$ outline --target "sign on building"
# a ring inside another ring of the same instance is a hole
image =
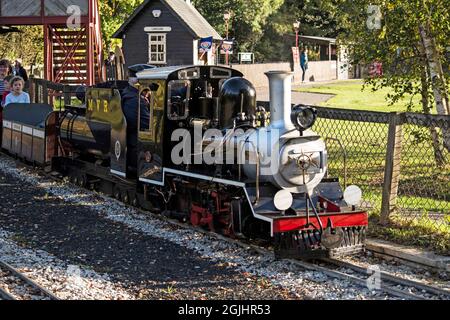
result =
[[[240,63],[254,63],[254,55],[253,53],[243,52],[245,53],[240,53],[238,54]]]

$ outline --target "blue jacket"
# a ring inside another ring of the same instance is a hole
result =
[[[300,65],[302,66],[306,66],[308,63],[308,57],[306,53],[304,51],[302,54],[301,52],[300,59]]]
[[[122,109],[124,114],[127,121],[128,146],[137,146],[138,128],[137,124],[138,120],[138,114],[139,100],[138,102],[139,93],[138,89],[130,85],[122,91]],[[150,107],[147,101],[141,96],[140,99],[141,108],[140,111],[140,128],[145,131],[149,129],[150,113]]]

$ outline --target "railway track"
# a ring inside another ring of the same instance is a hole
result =
[[[60,300],[55,295],[35,282],[19,271],[3,261],[0,261],[0,299],[5,300]]]
[[[397,298],[409,300],[426,300],[435,298],[446,300],[450,299],[450,291],[416,281],[410,280],[384,271],[380,271],[379,275],[379,287],[372,290],[386,293]],[[321,259],[316,261],[310,262],[289,259],[290,262],[305,270],[323,272],[327,277],[349,281],[363,288],[368,288],[368,269],[351,263],[335,259]],[[240,246],[262,254],[273,254],[270,250],[239,241],[220,236],[220,239],[234,243]],[[215,234],[207,233],[211,236],[216,236]]]
[[[384,271],[380,271],[379,276],[379,287],[374,290],[383,292],[393,297],[410,300],[441,299],[450,299],[450,291],[446,290],[419,282],[403,278]],[[320,272],[331,278],[339,279],[348,281],[363,288],[368,288],[368,270],[358,265],[343,261],[334,259],[323,259],[312,262],[308,262],[290,259],[289,261],[303,270],[314,271]],[[195,227],[161,215],[154,214],[139,208],[124,204],[125,205],[133,208],[144,215],[152,214],[153,217],[179,227],[192,230],[239,246],[250,251],[265,255],[273,255],[273,252],[264,247],[239,240],[233,239],[196,227]],[[55,181],[61,182],[64,180],[59,176],[40,170],[43,175],[49,179]],[[27,167],[27,165],[21,164]]]
[[[426,300],[435,298],[446,300],[450,299],[450,291],[446,290],[419,282],[407,279],[380,270],[379,287],[373,290],[383,292],[393,297],[408,300]],[[331,278],[339,279],[348,281],[360,286],[362,288],[368,288],[368,270],[355,264],[335,259],[322,259],[311,262],[288,259],[287,260],[304,270],[321,272]],[[223,241],[237,245],[245,249],[264,255],[273,255],[272,251],[266,248],[239,240],[228,238],[221,235],[204,230],[200,228],[186,225],[173,219],[164,218],[160,218],[182,228],[188,228]]]
[[[379,277],[380,275],[380,279],[383,283],[404,287],[413,288],[417,291],[422,293],[426,293],[447,299],[450,299],[450,291],[446,290],[433,286],[428,285],[423,283],[400,277],[391,274],[380,270]],[[339,260],[333,259],[322,259],[323,262],[331,264],[336,266],[342,268],[348,269],[361,274],[367,273],[367,269],[357,265],[347,262]]]

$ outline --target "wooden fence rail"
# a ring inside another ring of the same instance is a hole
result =
[[[79,89],[79,86],[65,85],[51,82],[43,79],[31,78],[27,84],[27,89],[29,93],[31,102],[36,103],[44,103],[52,105],[54,104],[54,98],[62,98],[65,105],[70,105],[72,100],[75,95]]]

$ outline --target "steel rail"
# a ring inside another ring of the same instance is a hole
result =
[[[11,301],[13,300],[17,300],[16,298],[0,287],[0,300],[7,300]]]
[[[51,300],[60,300],[55,295],[40,285],[38,284],[10,265],[2,261],[0,261],[0,269],[4,269],[15,277],[20,279],[23,282],[30,286],[35,290],[40,292],[43,296],[50,299]]]
[[[444,297],[447,299],[450,299],[450,291],[416,281],[400,277],[384,271],[380,271],[381,280],[384,281],[394,283],[403,286],[413,287],[419,290],[428,292],[428,293]],[[333,259],[321,259],[321,260],[335,265],[343,268],[347,268],[360,273],[364,273],[368,270],[360,266],[347,262],[339,260]]]

